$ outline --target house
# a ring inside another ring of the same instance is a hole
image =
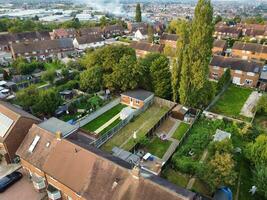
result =
[[[238,39],[242,34],[242,28],[236,26],[220,25],[215,27],[214,37],[220,39],[225,39],[229,38]]]
[[[127,28],[130,33],[134,33],[138,30],[147,32],[148,26],[146,23],[142,22],[134,23],[128,22],[127,24]]]
[[[46,120],[42,122],[43,123],[38,124],[38,127],[42,128],[42,129],[47,131],[56,136],[59,137],[65,138],[69,136],[78,130],[78,127],[72,125],[68,123],[58,119],[54,117],[53,117]]]
[[[33,58],[39,60],[53,59],[54,58],[60,59],[65,57],[68,55],[72,54],[74,51],[73,40],[69,38],[62,38],[64,39],[49,40],[45,40],[33,42],[26,42],[22,43],[14,44],[11,45],[11,50],[13,58],[13,59],[17,59],[19,57],[24,57],[29,60]]]
[[[193,200],[196,196],[196,194],[183,188],[176,186],[157,176],[143,172],[137,167],[132,168],[130,164],[118,158],[89,145],[79,145],[61,137],[57,137],[49,131],[45,130],[37,125],[33,125],[17,152],[20,157],[22,166],[27,173],[30,179],[33,183],[34,188],[38,191],[46,191],[50,200],[62,199],[65,200],[69,199],[82,200],[112,200],[139,199],[146,200],[155,199],[178,200]]]
[[[0,154],[4,155],[4,160],[8,163],[12,162],[15,157],[15,153],[19,147],[22,142],[24,138],[27,134],[29,130],[32,125],[39,122],[40,120],[32,115],[26,112],[21,109],[14,106],[13,105],[6,102],[0,101]]]
[[[105,45],[105,41],[102,36],[96,35],[83,35],[85,36],[77,37],[73,40],[73,44],[75,48],[75,49],[83,51],[90,48],[94,48],[101,47]]]
[[[209,77],[216,80],[220,79],[222,76],[228,67],[231,71],[232,82],[237,85],[245,86],[250,87],[256,87],[259,80],[260,73],[263,66],[263,64],[259,62],[243,60],[238,58],[234,58],[219,56],[214,56],[211,61],[209,68],[210,73]]]
[[[121,94],[121,103],[129,106],[135,108],[141,108],[144,106],[146,106],[152,103],[154,98],[154,94],[151,92],[139,89],[135,90],[133,90],[125,92]]]
[[[68,38],[75,38],[77,34],[76,30],[73,28],[65,29],[61,28],[59,29],[55,29],[49,34],[51,35],[51,39],[55,39]]]
[[[136,53],[137,56],[139,57],[143,57],[148,54],[151,53],[159,53],[163,52],[164,48],[164,45],[153,44],[145,42],[135,42],[135,41],[130,44],[131,49],[132,48],[135,49]]]
[[[148,34],[147,30],[142,30],[138,29],[134,34],[133,39],[135,41],[146,40],[148,38]]]
[[[258,24],[240,24],[241,28],[242,26],[242,31],[243,31],[242,35],[248,37],[252,39],[260,40],[266,38],[267,36],[267,27],[266,25]]]
[[[10,45],[14,43],[29,42],[33,41],[50,40],[50,36],[48,31],[39,32],[35,31],[37,32],[28,32],[16,33],[12,33],[0,34],[0,51],[10,51]]]
[[[175,49],[176,49],[178,37],[178,35],[174,34],[163,33],[163,34],[160,39],[160,44],[162,44],[166,46],[169,46]]]
[[[78,31],[79,32],[79,36],[91,35],[98,36],[103,36],[104,34],[102,29],[100,28],[102,27],[93,27],[89,28],[83,28]]]
[[[241,58],[247,60],[255,59],[256,60],[267,60],[267,45],[263,45],[255,43],[251,43],[235,42],[232,48],[232,56]]]
[[[105,26],[103,32],[104,30],[104,34],[106,38],[114,37],[116,36],[120,36],[124,35],[124,28],[120,25],[108,25],[110,26]]]
[[[261,73],[259,80],[259,89],[263,91],[267,91],[267,66],[265,65],[262,70]]]
[[[214,40],[213,44],[212,53],[217,55],[221,55],[226,51],[227,45],[227,41],[225,40],[216,39],[218,40]]]

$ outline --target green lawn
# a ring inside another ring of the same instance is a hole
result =
[[[124,144],[122,148],[126,150],[131,150],[137,142],[139,138],[141,138],[147,134],[147,131],[153,127],[163,115],[167,113],[169,109],[168,107],[161,107],[157,104],[153,104],[152,106],[148,108],[145,112],[140,114],[136,119],[128,124],[123,128],[112,138],[101,147],[101,149],[106,151],[111,152],[112,148],[116,146],[120,147],[126,140],[130,138],[128,142]],[[137,138],[135,141],[132,137],[134,131],[137,131]]]
[[[178,140],[182,140],[181,139],[188,129],[189,129],[190,125],[186,123],[182,122],[181,122],[177,129],[175,131],[172,137],[173,138]]]
[[[234,118],[242,119],[245,120],[249,120],[249,119],[245,117],[240,115],[241,110],[244,104],[248,98],[252,91],[251,89],[247,88],[243,88],[232,85],[225,91],[225,92],[211,109],[211,113],[212,112],[228,116]]]
[[[101,127],[103,125],[111,119],[121,111],[126,106],[122,104],[119,104],[116,106],[104,113],[100,116],[95,119],[84,126],[82,128],[88,131],[94,131]]]
[[[121,122],[121,120],[122,119],[118,118],[116,120],[107,127],[100,132],[99,134],[102,135],[104,134],[113,128]]]
[[[167,140],[164,141],[157,137],[154,137],[146,147],[147,151],[153,155],[158,156],[156,157],[161,158],[163,157],[165,153],[168,149],[172,142]]]
[[[162,173],[162,176],[172,183],[179,186],[184,187],[186,187],[190,178],[189,177],[188,175],[182,174],[170,168],[165,169]]]

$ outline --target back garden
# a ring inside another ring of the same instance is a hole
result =
[[[220,186],[225,185],[230,186],[233,192],[233,197],[238,197],[243,200],[262,199],[258,192],[257,195],[252,197],[249,191],[256,181],[253,178],[254,166],[248,157],[248,146],[261,132],[258,130],[245,123],[239,123],[226,120],[211,120],[201,116],[193,126],[183,143],[182,143],[161,175],[175,184],[188,188],[192,190],[206,195],[211,196],[215,189]],[[217,129],[231,133],[231,138],[218,142],[213,141],[213,136]],[[191,186],[189,183],[192,178],[196,179],[191,182]],[[214,173],[207,173],[212,171]]]

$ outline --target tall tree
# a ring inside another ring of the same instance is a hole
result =
[[[153,43],[154,39],[154,31],[152,26],[150,24],[148,27],[148,41],[149,43]]]
[[[142,22],[142,15],[141,6],[139,2],[136,7],[136,13],[135,18],[136,22]]]
[[[189,58],[190,62],[185,62],[182,58],[183,68],[189,68],[181,71],[187,72],[190,76],[188,84],[181,84],[184,88],[180,89],[187,92],[185,93],[187,97],[182,99],[181,103],[186,104],[192,106],[202,106],[203,102],[207,102],[207,99],[211,97],[202,94],[208,94],[203,90],[208,90],[208,67],[210,60],[211,56],[211,52],[213,41],[212,34],[214,29],[214,25],[212,21],[213,17],[213,9],[210,0],[199,0],[195,10],[194,18],[190,30],[189,39],[188,50],[186,50],[188,54],[186,56]],[[189,86],[190,91],[186,90]],[[185,55],[184,53],[181,55]]]
[[[179,38],[177,42],[177,53],[176,51],[177,57],[178,58],[173,60],[172,69],[172,85],[173,101],[177,102],[178,100],[179,102],[179,91],[181,78],[181,74],[183,61],[183,56],[185,49],[186,46],[189,42],[189,36],[188,38],[189,32],[189,26],[190,24],[186,21],[182,20],[184,21],[179,21],[176,28]],[[183,73],[187,73],[187,69],[184,69]],[[184,78],[187,78],[185,77],[189,75],[187,74],[183,74]]]
[[[162,55],[153,61],[150,69],[151,73],[153,88],[155,95],[166,99],[170,99],[171,97],[171,74],[169,65],[169,61],[167,57],[163,55]]]

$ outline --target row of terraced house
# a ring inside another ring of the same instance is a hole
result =
[[[71,125],[56,118],[51,118],[42,122],[37,118],[29,114],[17,107],[8,103],[0,101],[0,148],[1,154],[4,154],[7,162],[14,161],[14,158],[19,158],[24,171],[28,176],[31,181],[34,188],[37,192],[47,193],[48,199],[53,200],[61,199],[66,200],[95,200],[108,199],[112,200],[137,199],[141,199],[145,200],[152,199],[181,200],[194,200],[198,199],[198,195],[181,187],[176,186],[162,178],[144,171],[137,166],[133,166],[117,157],[113,156],[85,143],[81,143],[77,140],[72,139],[76,136],[85,139],[85,134],[78,127]]]
[[[59,59],[82,52],[89,48],[95,48],[114,43],[116,36],[132,35],[133,39],[138,41],[140,40],[147,39],[147,33],[148,25],[144,23],[128,23],[128,28],[126,29],[120,25],[110,25],[103,28],[99,27],[84,28],[77,30],[72,28],[68,29],[56,29],[51,32],[46,31],[40,32],[7,33],[0,34],[0,52],[3,52],[3,56],[1,55],[0,62],[9,61],[10,63],[10,58],[16,59],[19,57],[24,57],[30,60],[31,59],[43,60],[57,58]],[[160,26],[154,26],[155,30],[161,31]]]

